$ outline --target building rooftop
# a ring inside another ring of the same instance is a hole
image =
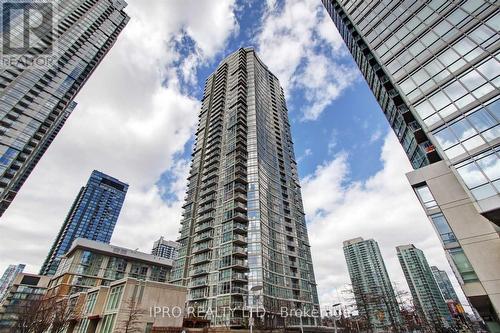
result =
[[[132,259],[136,261],[139,261],[167,266],[173,266],[173,260],[160,257],[156,256],[146,253],[121,247],[100,242],[86,239],[82,238],[77,238],[73,243],[70,249],[64,257],[69,257],[72,253],[78,249],[86,249],[107,255],[114,256],[118,256],[123,258]]]

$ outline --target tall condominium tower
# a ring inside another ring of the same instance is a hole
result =
[[[123,10],[127,3],[120,0],[65,0],[63,1],[23,1],[2,2],[0,9],[4,19],[2,23],[3,41],[0,57],[1,62],[0,69],[0,216],[4,213],[31,172],[56,136],[75,107],[74,98],[114,43],[129,19]],[[29,15],[43,20],[39,27],[27,27],[31,19]]]
[[[17,264],[19,265],[9,265],[7,269],[4,272],[1,278],[0,279],[0,303],[1,303],[6,292],[7,292],[11,285],[17,274],[22,273],[26,265],[22,264]]]
[[[438,286],[445,301],[452,300],[455,302],[460,303],[460,302],[446,271],[440,269],[435,266],[431,266],[431,270]]]
[[[451,318],[448,309],[423,252],[412,244],[396,247],[397,254],[412,296],[415,308],[421,320],[438,331],[442,328],[447,327]]]
[[[373,239],[363,240],[363,238],[355,238],[355,239],[344,241],[343,246],[346,260],[358,311],[359,313],[367,318],[371,327],[374,331],[393,329],[395,332],[401,329],[402,321],[398,305],[392,285],[390,280],[377,242]]]
[[[500,308],[500,237],[498,232],[500,223],[500,89],[499,36],[500,24],[500,8],[497,1],[479,0],[447,1],[440,0],[418,1],[322,0],[380,105],[415,170],[407,175],[410,182],[442,240],[444,248],[468,299],[490,325],[496,325]]]
[[[244,322],[242,311],[221,311],[226,308],[243,309],[248,302],[251,307],[262,306],[266,309],[266,325],[283,325],[285,319],[278,315],[281,308],[310,310],[319,307],[297,170],[284,96],[278,80],[266,67],[251,48],[242,48],[224,59],[206,82],[196,139],[179,241],[181,245],[172,273],[173,282],[189,287],[188,304],[197,307],[200,312],[218,309],[218,317],[211,318],[214,325],[241,326]],[[287,318],[286,324],[298,324],[299,317]],[[303,318],[304,324],[314,324],[313,318]]]
[[[109,243],[117,220],[119,216],[128,188],[128,185],[101,172],[94,170],[91,175],[85,187],[82,187],[75,200],[61,228],[41,269],[40,274],[45,275],[54,275],[62,258],[72,246],[73,241],[77,238],[83,238],[102,242]]]
[[[164,237],[160,237],[157,241],[155,241],[153,245],[152,252],[151,252],[153,255],[169,259],[174,259],[177,257],[178,251],[180,244],[176,242],[164,239]]]

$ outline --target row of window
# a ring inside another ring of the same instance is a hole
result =
[[[435,131],[434,136],[445,153],[450,160],[467,152],[472,152],[475,148],[479,147],[487,142],[492,142],[500,137],[500,98],[498,100],[484,107],[480,107],[460,117],[455,121],[444,126]]]
[[[429,216],[443,244],[446,245],[446,251],[452,260],[459,274],[464,282],[472,282],[477,281],[478,278],[472,267],[461,246],[458,244],[457,239],[454,233],[442,212],[438,212]],[[428,186],[426,185],[422,185],[415,188],[414,189],[417,195],[422,204],[427,210],[437,208],[439,208]]]

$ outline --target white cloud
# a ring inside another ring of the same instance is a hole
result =
[[[299,163],[306,158],[312,155],[313,153],[312,149],[308,148],[306,148],[303,154],[297,158],[297,163]]]
[[[370,144],[373,143],[377,142],[382,136],[383,133],[382,132],[380,129],[377,129],[371,136],[369,142]]]
[[[292,96],[292,91],[303,89],[307,104],[302,112],[302,120],[316,120],[331,102],[339,97],[341,93],[355,81],[359,72],[357,68],[340,64],[339,59],[347,54],[344,44],[333,23],[320,2],[311,0],[286,0],[282,9],[276,10],[272,7],[265,13],[262,28],[256,39],[260,57],[278,77],[285,90],[287,96]]]
[[[175,1],[131,0],[126,10],[131,15],[131,20],[114,46],[76,99],[79,104],[2,219],[0,226],[2,245],[0,249],[0,270],[11,263],[26,263],[28,271],[36,272],[43,261],[80,187],[84,185],[93,169],[100,170],[131,184],[111,243],[149,252],[154,240],[161,235],[175,239],[178,233],[182,201],[186,184],[188,162],[174,157],[184,151],[186,144],[193,134],[200,104],[197,99],[185,93],[188,89],[180,84],[181,80],[193,86],[196,82],[196,70],[200,64],[211,62],[219,51],[223,50],[229,37],[239,30],[234,13],[234,0],[195,1]],[[176,46],[184,37],[189,37],[193,43],[189,54],[183,58]],[[174,177],[169,189],[164,189],[156,184],[166,170]],[[170,194],[170,200],[161,200],[165,190]],[[22,247],[18,244],[22,236]]]
[[[429,263],[447,271],[451,278],[453,274],[437,237],[405,177],[405,173],[411,170],[409,163],[394,135],[391,131],[385,139],[381,155],[384,168],[365,181],[352,183],[348,181],[349,173],[349,159],[345,153],[339,154],[332,159],[317,167],[314,173],[304,178],[302,182],[303,197],[319,294],[321,304],[325,306],[343,300],[340,291],[346,284],[350,283],[342,247],[342,241],[360,236],[366,239],[373,238],[378,242],[392,281],[399,282],[401,287],[406,287],[406,283],[396,255],[395,246],[412,243],[425,252]],[[458,284],[453,277],[457,291],[459,292]]]

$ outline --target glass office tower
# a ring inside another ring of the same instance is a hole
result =
[[[10,18],[11,21],[3,21],[0,29],[5,39],[9,33],[12,45],[25,44],[28,39],[25,25],[16,22],[15,14],[23,11],[17,18],[24,15],[25,21],[29,12],[48,18],[36,31],[37,40],[30,36],[30,45],[21,48],[7,49],[4,42],[0,55],[2,62],[0,66],[0,216],[4,213],[33,169],[45,152],[75,107],[74,98],[114,43],[129,19],[123,10],[126,5],[125,1],[95,0],[63,0],[65,1],[11,2],[6,1],[0,4],[4,19]]]
[[[426,326],[439,332],[441,328],[450,327],[451,319],[448,309],[423,252],[412,244],[396,247],[397,254],[412,296],[415,309],[420,319]]]
[[[431,266],[431,270],[445,301],[452,300],[455,302],[460,303],[460,302],[446,271],[441,270],[435,266]]]
[[[343,246],[344,253],[346,260],[358,311],[360,315],[366,317],[370,326],[374,331],[385,330],[390,330],[399,331],[403,329],[401,317],[397,300],[390,280],[377,242],[372,239],[355,238],[350,240],[344,241]]]
[[[441,239],[449,260],[470,302],[490,325],[496,325],[500,308],[498,293],[500,286],[500,240],[499,236],[500,212],[500,99],[500,57],[499,52],[500,8],[497,2],[484,0],[376,1],[346,0],[323,0],[324,5],[367,81],[415,170],[407,175],[410,182]]]
[[[297,170],[284,96],[278,80],[266,67],[250,47],[235,52],[222,61],[215,72],[207,78],[202,104],[181,228],[179,253],[171,275],[173,283],[189,286],[188,303],[202,312],[218,311],[218,315],[210,317],[213,325],[243,326],[246,320],[243,316],[247,304],[252,307],[263,306],[266,310],[265,323],[267,327],[299,324],[300,317],[284,318],[278,315],[281,308],[311,310],[319,306]],[[304,324],[314,324],[314,318],[303,318]],[[238,310],[223,312],[229,308]]]
[[[94,170],[91,175],[86,186],[82,187],[74,202],[42,267],[40,273],[42,275],[54,275],[62,258],[72,246],[73,241],[77,238],[83,238],[102,242],[109,243],[122,207],[128,189],[128,185],[116,179],[101,172]]]

